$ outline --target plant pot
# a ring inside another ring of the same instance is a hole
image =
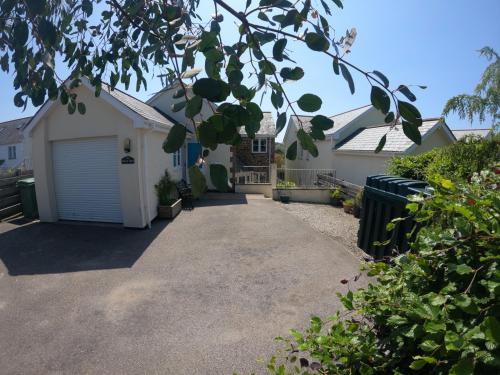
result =
[[[182,208],[182,200],[178,199],[171,205],[164,205],[166,206],[159,205],[158,208],[158,218],[163,219],[172,219],[176,216],[178,215]]]
[[[343,205],[343,209],[345,213],[351,214],[353,210],[353,205],[348,205],[344,203]]]
[[[341,207],[342,205],[342,200],[340,198],[336,198],[330,197],[330,204],[335,207]]]
[[[279,197],[281,202],[284,203],[289,203],[290,201],[290,196],[281,196]]]
[[[355,205],[352,210],[352,212],[355,218],[360,218],[361,210],[361,208],[359,206]]]

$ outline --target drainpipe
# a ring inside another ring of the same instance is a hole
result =
[[[148,229],[151,229],[151,217],[149,209],[150,196],[149,191],[147,184],[148,180],[148,164],[147,159],[148,161],[147,152],[147,134],[153,131],[150,127],[143,132],[142,141],[143,163],[142,174],[143,183],[142,186],[144,199],[143,206],[143,210],[144,208],[146,222]]]

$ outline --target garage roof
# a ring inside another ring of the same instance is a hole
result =
[[[481,128],[483,129],[475,128],[477,129],[472,128],[470,129],[466,129],[452,130],[452,132],[457,139],[458,140],[465,137],[466,136],[479,136],[485,138],[486,138],[491,134],[492,130],[491,128]]]
[[[103,83],[102,85],[104,90],[116,99],[125,105],[130,109],[144,118],[144,119],[156,122],[170,127],[174,125],[170,120],[153,107],[130,95],[116,88],[112,90],[109,85]]]
[[[388,125],[377,126],[359,129],[343,141],[337,144],[335,149],[339,151],[368,151],[373,152],[376,148],[381,138],[387,133],[386,143],[383,149],[384,152],[390,152],[403,153],[413,146],[414,142],[407,138],[402,129],[402,125],[398,124],[393,129]],[[422,126],[418,127],[423,138],[429,135],[442,125],[450,136],[454,141],[454,138],[444,122],[438,118],[424,120]]]

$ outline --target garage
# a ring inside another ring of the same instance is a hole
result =
[[[148,228],[156,216],[158,200],[154,188],[167,169],[173,178],[180,178],[183,169],[174,166],[172,154],[166,154],[162,149],[162,144],[174,123],[153,107],[123,92],[103,85],[99,98],[95,96],[93,88],[86,79],[82,79],[82,84],[72,90],[77,96],[77,101],[86,104],[85,114],[68,113],[68,108],[57,101],[47,101],[31,120],[26,129],[32,138],[34,176],[40,220],[47,222],[74,221],[114,223],[133,228]]]
[[[119,176],[118,169],[118,142],[116,137],[102,137],[100,138],[54,142],[52,155],[54,174],[54,184],[58,217],[62,220],[73,220],[122,223]]]

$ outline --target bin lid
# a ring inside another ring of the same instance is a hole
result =
[[[18,186],[31,186],[35,184],[35,180],[32,176],[31,178],[28,178],[20,180],[17,183]]]

